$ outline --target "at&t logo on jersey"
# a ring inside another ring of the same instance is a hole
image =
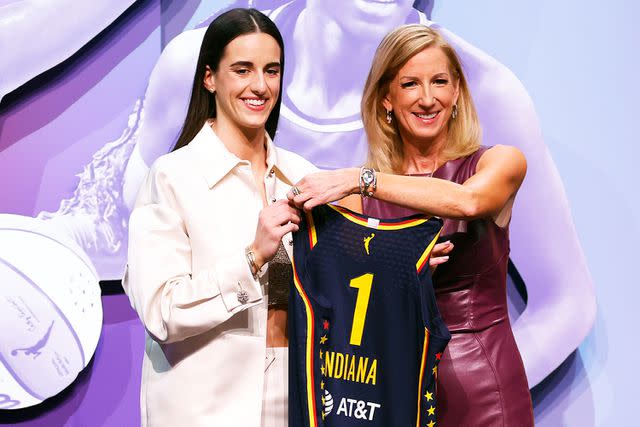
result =
[[[331,414],[333,407],[333,398],[326,388],[324,391],[324,396],[322,396],[323,412],[323,418],[328,415]]]
[[[335,415],[336,416],[343,416],[348,418],[352,418],[369,421],[373,421],[376,414],[377,409],[381,408],[381,404],[345,397],[341,397]],[[334,405],[333,396],[325,389],[322,399],[323,407],[323,411],[322,415],[323,419],[332,413]]]

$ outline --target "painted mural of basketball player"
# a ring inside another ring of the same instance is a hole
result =
[[[338,0],[296,0],[286,2],[268,1],[256,2],[255,6],[268,5],[268,12],[285,37],[287,63],[280,123],[277,138],[279,145],[302,155],[320,166],[329,168],[358,165],[364,161],[366,149],[359,108],[362,89],[374,51],[384,35],[399,24],[417,22],[437,27],[455,47],[464,65],[483,129],[483,143],[487,145],[504,144],[517,146],[526,156],[529,166],[527,179],[520,191],[511,226],[511,258],[526,284],[528,297],[527,306],[512,327],[523,358],[530,386],[537,384],[575,350],[591,328],[596,317],[593,284],[572,221],[561,180],[544,142],[532,101],[520,81],[502,64],[441,26],[430,21],[424,13],[412,8],[413,0],[382,2],[359,0],[348,2]],[[176,140],[189,99],[189,89],[204,28],[181,33],[165,48],[152,73],[142,108],[138,105],[129,128],[120,140],[108,145],[87,170],[83,186],[93,189],[94,170],[107,170],[101,185],[114,197],[114,203],[99,206],[93,215],[107,220],[82,223],[82,214],[69,222],[62,205],[58,215],[44,215],[56,223],[65,224],[79,241],[99,241],[105,236],[112,239],[116,249],[110,258],[116,267],[124,261],[125,233],[116,231],[126,227],[126,205],[131,206],[141,182],[153,160],[171,149]],[[83,206],[83,191],[80,187],[73,199],[62,204]],[[432,1],[418,1],[422,11],[431,9]],[[126,170],[108,171],[119,168],[120,161],[126,162]]]
[[[87,2],[80,2],[72,0],[61,0],[53,2],[39,1],[0,0],[0,49],[3,58],[0,62],[0,100],[9,92],[15,89],[34,77],[67,59],[121,15],[136,0],[102,0]],[[46,26],[47,31],[33,31]]]

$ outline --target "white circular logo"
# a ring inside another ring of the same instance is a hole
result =
[[[331,394],[325,389],[324,392],[324,397],[323,401],[324,413],[325,415],[329,415],[331,412],[333,408],[333,399]]]

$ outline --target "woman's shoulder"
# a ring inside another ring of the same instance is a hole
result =
[[[183,147],[160,156],[153,162],[151,166],[151,170],[156,171],[162,171],[166,172],[171,171],[184,166],[185,162],[188,162],[188,144]]]
[[[303,178],[307,174],[315,172],[319,170],[315,165],[301,156],[295,153],[279,147],[276,147],[277,159],[277,167],[284,172],[287,177],[293,181],[296,181]]]
[[[520,149],[514,146],[501,144],[497,144],[492,146],[480,146],[479,150],[475,153],[473,155],[477,156],[480,161],[484,158],[494,158],[504,160],[517,161],[524,160],[524,155]]]
[[[497,144],[495,145],[479,145],[476,150],[468,154],[453,160],[454,162],[458,162],[462,164],[477,163],[484,158],[516,158],[523,155],[521,151],[517,147],[503,144]]]
[[[448,161],[444,166],[449,169],[454,170],[459,170],[462,168],[467,168],[471,170],[469,171],[474,171],[476,165],[482,156],[489,150],[494,146],[478,145],[475,150],[469,153],[461,155]]]
[[[149,181],[155,185],[168,185],[173,182],[174,183],[189,175],[194,169],[193,161],[189,155],[188,145],[179,149],[160,156],[152,164],[149,171]]]
[[[516,176],[524,178],[527,168],[527,161],[522,151],[514,146],[499,144],[488,148],[478,157],[476,170],[489,165],[498,166]]]

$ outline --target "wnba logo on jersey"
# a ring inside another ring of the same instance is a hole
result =
[[[370,253],[370,244],[371,240],[375,237],[375,233],[371,233],[370,236],[366,237],[363,238],[364,243],[364,247],[367,254],[368,256]]]

